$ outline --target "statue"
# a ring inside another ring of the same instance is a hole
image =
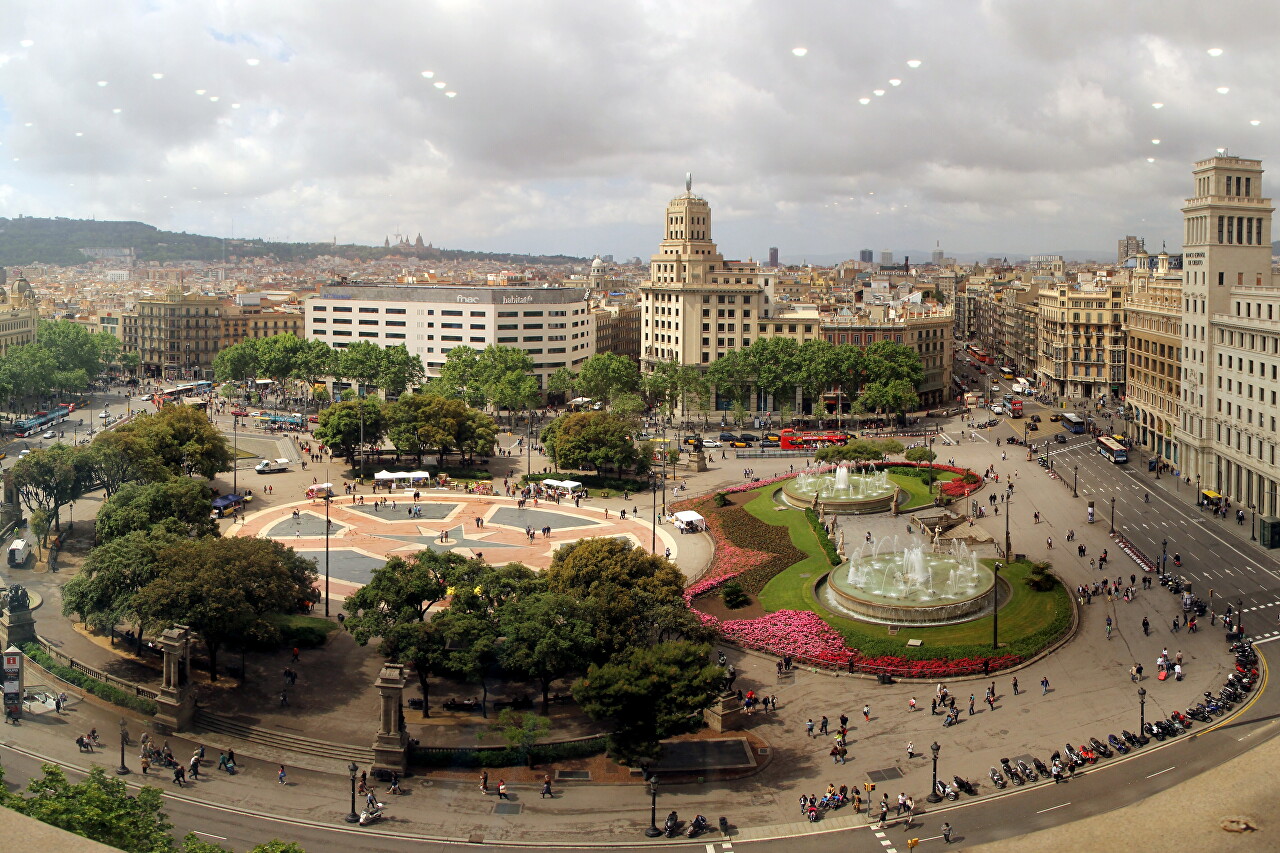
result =
[[[4,597],[4,609],[11,613],[30,611],[30,604],[29,595],[23,586],[15,583],[9,587],[7,593]]]

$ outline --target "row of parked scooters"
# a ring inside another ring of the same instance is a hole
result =
[[[999,768],[992,766],[989,770],[989,777],[995,788],[1004,789],[1010,785],[1019,786],[1045,778],[1060,779],[1064,772],[1096,763],[1099,759],[1126,754],[1132,749],[1147,745],[1151,739],[1162,741],[1188,731],[1195,721],[1208,722],[1214,718],[1222,716],[1245,698],[1255,685],[1258,677],[1257,655],[1250,642],[1242,641],[1232,645],[1230,650],[1235,656],[1235,671],[1230,675],[1217,696],[1206,690],[1204,700],[1184,712],[1174,712],[1167,720],[1159,719],[1146,722],[1138,734],[1124,729],[1120,735],[1110,734],[1104,742],[1094,737],[1076,747],[1067,742],[1062,752],[1054,751],[1048,765],[1034,757],[1032,767],[1023,760],[1001,759]],[[977,795],[977,786],[955,775],[953,786],[938,780],[936,792],[949,800],[956,800],[961,793]]]

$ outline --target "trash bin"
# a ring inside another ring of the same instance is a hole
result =
[[[885,685],[889,685],[894,683],[892,677],[889,673],[880,673],[877,679],[879,684]]]

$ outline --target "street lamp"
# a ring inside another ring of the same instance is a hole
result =
[[[238,494],[238,424],[239,416],[233,414],[233,494]]]
[[[1249,507],[1251,512],[1251,541],[1257,541],[1256,532],[1256,504],[1251,503]]]
[[[1146,692],[1144,688],[1139,687],[1137,691],[1140,703],[1140,719],[1139,736],[1145,736],[1145,704]]]
[[[358,768],[354,762],[350,762],[347,767],[350,777],[350,813],[345,817],[345,821],[350,824],[354,824],[359,822],[359,816],[356,811],[355,807],[356,787],[356,776]]]
[[[941,746],[936,741],[931,744],[930,749],[932,754],[933,774],[933,783],[929,794],[926,798],[928,802],[937,804],[942,801],[942,797],[937,793],[937,764]]]
[[[1201,497],[1200,483],[1201,479],[1201,475],[1198,472],[1196,475],[1196,488],[1195,499],[1198,506],[1200,505]]]
[[[1073,466],[1073,498],[1078,498],[1078,470],[1079,468],[1078,464]]]
[[[658,779],[655,773],[648,776],[649,792],[651,796],[651,826],[645,830],[645,835],[650,838],[655,838],[659,837],[663,834],[656,824],[656,800],[658,789]]]
[[[1161,562],[1160,573],[1163,574],[1165,570],[1167,562],[1167,538],[1162,539],[1162,558]]]
[[[1003,566],[999,561],[995,562],[993,571],[995,579],[992,592],[993,598],[993,651],[998,651],[998,588],[999,572]],[[1006,510],[1006,522],[1009,513]],[[1006,553],[1006,559],[1010,558]]]
[[[1114,496],[1110,498],[1111,507],[1110,520],[1110,533],[1115,534],[1115,510],[1116,500]]]
[[[131,772],[125,763],[125,749],[127,738],[127,721],[122,716],[119,721],[120,739],[120,765],[115,771],[117,775],[126,775]]]
[[[1006,507],[1005,544],[1005,552],[1004,556],[1006,560],[1012,559],[1009,520],[1011,513],[1011,508],[1013,501],[1011,493],[1008,493],[1006,499]]]
[[[657,501],[658,489],[655,477],[657,475],[651,475],[650,482],[653,501],[652,511],[653,511],[652,523],[651,554],[656,554],[656,534],[658,523]]]
[[[330,518],[330,504],[331,500],[330,489],[326,486],[324,495],[325,517],[325,591],[324,614],[326,618],[329,616],[330,604],[330,529],[331,525]],[[325,482],[329,482],[327,476]]]

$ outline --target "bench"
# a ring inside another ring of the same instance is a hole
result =
[[[443,707],[448,711],[466,711],[477,712],[481,710],[481,704],[478,702],[453,699],[449,699],[444,702]]]

